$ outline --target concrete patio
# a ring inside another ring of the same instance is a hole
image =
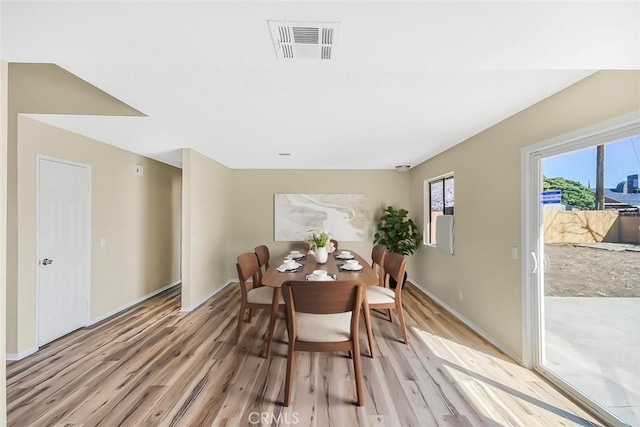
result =
[[[545,297],[546,366],[626,422],[633,426],[640,426],[640,298]]]

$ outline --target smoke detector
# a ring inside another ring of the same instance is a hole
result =
[[[274,21],[270,20],[268,21],[274,45],[278,59],[310,59],[333,60],[336,54],[337,43],[341,22],[318,22]]]

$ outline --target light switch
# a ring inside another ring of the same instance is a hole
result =
[[[144,169],[142,164],[136,164],[135,170],[136,176],[140,176],[140,177],[144,175]]]
[[[100,248],[101,247],[106,247],[106,243],[107,243],[105,238],[101,238],[99,241]]]
[[[518,247],[513,246],[512,248],[511,246],[511,255],[512,259],[517,260],[518,258]]]

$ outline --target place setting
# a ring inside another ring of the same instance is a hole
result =
[[[285,256],[285,260],[294,260],[298,261],[303,260],[306,258],[306,255],[296,250],[294,250],[289,252],[289,254]]]
[[[303,268],[303,265],[299,263],[294,259],[284,259],[283,264],[276,268],[277,271],[283,273],[290,273],[301,272]]]
[[[356,260],[350,259],[352,260],[348,260],[343,264],[339,265],[340,270],[345,271],[354,272],[358,272],[362,271],[363,267],[357,260]]]
[[[311,274],[307,274],[305,277],[307,281],[335,281],[337,276],[334,274],[330,274],[325,270],[314,270]]]
[[[353,254],[349,251],[340,251],[340,253],[335,256],[336,259],[341,260],[351,260],[355,258]]]

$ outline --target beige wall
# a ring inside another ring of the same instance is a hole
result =
[[[8,63],[0,60],[0,427],[6,426],[6,365],[5,361],[6,353],[6,277],[5,273],[6,269],[6,230],[4,226],[6,219],[6,174],[7,160],[6,156],[7,152],[7,116],[8,100],[7,96],[8,82]]]
[[[92,170],[91,231],[91,296],[90,311],[91,319],[97,318],[162,287],[179,280],[179,219],[181,174],[179,169],[25,117],[19,116],[18,121],[18,224],[18,278],[17,343],[9,343],[8,353],[18,353],[36,346],[36,275],[36,155],[40,154],[91,165]],[[135,176],[135,164],[143,164],[144,177]],[[99,246],[100,239],[106,239],[106,247]]]
[[[19,272],[18,245],[18,113],[81,114],[127,116],[143,116],[138,111],[53,64],[32,64],[10,63],[8,67],[7,108],[6,112],[7,118],[7,215],[6,272],[7,294],[7,352],[12,353],[19,348],[26,349],[18,346],[18,329],[19,295],[18,276]]]
[[[145,116],[144,114],[103,91],[54,64],[32,63],[9,63],[9,112],[14,114],[23,113],[62,114],[105,115],[118,116]],[[10,117],[9,132],[11,137],[14,124]]]
[[[364,193],[366,211],[366,239],[361,242],[340,242],[340,248],[349,248],[368,258],[371,252],[376,220],[373,216],[381,214],[386,206],[391,205],[409,208],[409,174],[390,170],[240,170],[232,170],[233,192],[231,196],[231,207],[233,214],[233,238],[230,245],[232,259],[230,263],[232,277],[237,277],[235,270],[235,257],[245,252],[252,251],[255,246],[262,244],[268,245],[273,257],[291,248],[299,249],[302,242],[274,242],[274,193]],[[410,216],[415,217],[418,211],[414,209],[410,212]]]
[[[250,251],[256,246],[262,244],[268,245],[273,256],[294,247],[298,248],[302,242],[274,242],[274,193],[364,193],[367,219],[366,226],[366,240],[362,242],[341,242],[339,246],[352,249],[368,257],[371,251],[375,224],[374,215],[378,214],[388,205],[408,207],[409,201],[409,175],[387,170],[261,170],[229,169],[189,149],[184,149],[183,157],[183,309],[192,309],[228,280],[236,278],[235,259],[239,254]]]
[[[424,228],[423,213],[423,181],[451,171],[455,172],[455,254],[451,256],[440,252],[431,247],[423,246],[409,266],[410,277],[494,338],[515,355],[522,355],[522,324],[521,261],[510,259],[511,246],[520,247],[522,219],[520,207],[521,193],[521,148],[590,125],[640,109],[640,71],[607,71],[600,72],[517,114],[412,169],[411,174],[411,212],[420,217],[420,227]],[[463,292],[463,300],[459,301],[459,292]]]
[[[229,203],[232,185],[230,169],[190,149],[184,149],[182,153],[183,162],[182,167],[183,180],[182,199],[183,212],[182,225],[182,249],[183,253],[182,262],[183,283],[182,288],[182,309],[188,311],[195,308],[213,293],[222,287],[231,278],[230,267],[231,261],[229,247],[231,239],[232,212]]]

